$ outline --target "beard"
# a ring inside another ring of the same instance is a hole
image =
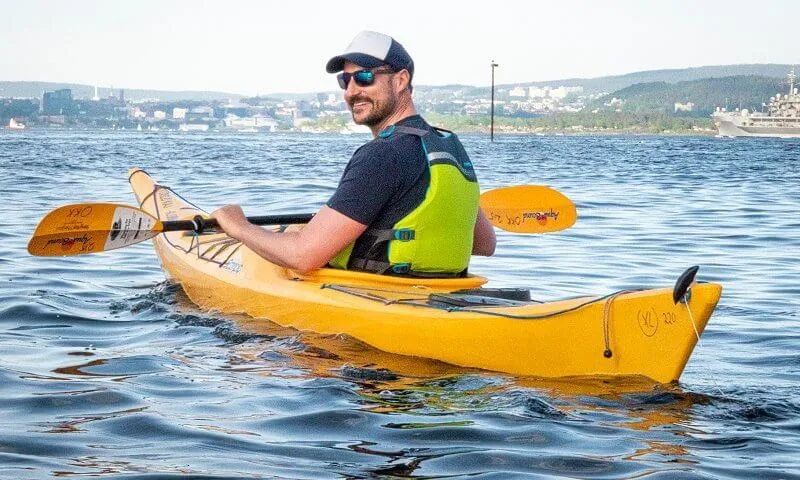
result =
[[[352,98],[348,105],[351,111],[353,120],[356,124],[371,127],[381,124],[384,120],[392,114],[396,107],[397,100],[394,96],[388,95],[384,100],[377,100],[364,96],[360,96]],[[366,105],[362,105],[357,108],[355,104],[360,102],[366,102]]]

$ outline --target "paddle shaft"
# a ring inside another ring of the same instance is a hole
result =
[[[217,219],[197,216],[192,220],[165,221],[161,222],[163,232],[178,231],[193,231],[197,233],[201,233],[206,230],[218,227]],[[301,224],[307,223],[313,218],[314,214],[306,213],[308,214],[291,214],[258,216],[246,217],[249,222],[256,225],[278,225]]]
[[[499,188],[481,193],[480,204],[491,223],[496,227],[509,231],[521,233],[538,233],[561,230],[574,224],[577,216],[574,205],[569,199],[559,192],[548,187],[531,185]],[[163,232],[176,231],[193,231],[199,234],[219,226],[214,218],[207,218],[197,215],[192,220],[166,221],[161,222]],[[249,222],[256,225],[283,225],[308,223],[315,214],[302,213],[298,214],[269,215],[246,217]]]
[[[28,245],[28,253],[39,256],[62,256],[107,251],[132,245],[152,238],[162,232],[191,231],[200,234],[206,230],[219,229],[217,220],[196,215],[193,219],[174,221],[162,221],[141,208],[111,203],[85,203],[65,205],[50,212],[39,223]],[[522,233],[542,233],[559,231],[571,226],[576,221],[576,212],[574,204],[562,194],[546,186],[518,186],[490,190],[481,194],[480,205],[492,225],[507,231]],[[287,214],[247,217],[248,221],[257,225],[284,225],[308,223],[315,215],[306,213]]]

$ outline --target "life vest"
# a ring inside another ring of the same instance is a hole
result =
[[[351,256],[354,243],[338,254],[330,263],[332,267],[381,273],[406,274],[420,276],[453,276],[465,273],[471,256],[475,224],[479,205],[479,188],[473,166],[461,143],[452,132],[434,127],[429,130],[393,125],[379,135],[384,138],[397,133],[411,134],[420,137],[422,147],[428,163],[430,182],[423,200],[418,206],[389,229],[367,229],[358,241],[367,240],[370,246],[364,259]]]

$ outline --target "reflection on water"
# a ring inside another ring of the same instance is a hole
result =
[[[56,205],[85,201],[134,202],[124,175],[130,165],[142,166],[208,210],[225,202],[242,202],[250,214],[311,211],[327,200],[350,153],[366,139],[356,136],[246,135],[174,135],[34,131],[12,136],[0,133],[0,178],[7,214],[0,217],[0,429],[0,478],[119,476],[130,478],[390,478],[405,477],[552,478],[800,478],[795,456],[800,449],[800,384],[797,253],[800,249],[800,146],[797,142],[645,137],[501,137],[493,145],[481,137],[464,136],[485,188],[524,183],[551,184],[577,203],[579,216],[576,226],[559,234],[532,236],[500,234],[496,257],[476,260],[471,268],[492,278],[492,286],[530,286],[534,298],[566,297],[665,284],[690,265],[701,264],[700,278],[725,284],[725,294],[679,384],[655,385],[645,379],[574,378],[553,380],[521,378],[384,353],[347,337],[300,332],[261,320],[197,310],[177,286],[168,284],[148,243],[94,256],[45,259],[28,257],[24,247],[38,219]]]

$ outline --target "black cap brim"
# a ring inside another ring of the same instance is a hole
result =
[[[348,53],[334,57],[329,60],[326,66],[327,73],[335,73],[343,70],[345,62],[348,61],[365,68],[375,68],[385,64],[385,62],[370,55],[359,53]]]

